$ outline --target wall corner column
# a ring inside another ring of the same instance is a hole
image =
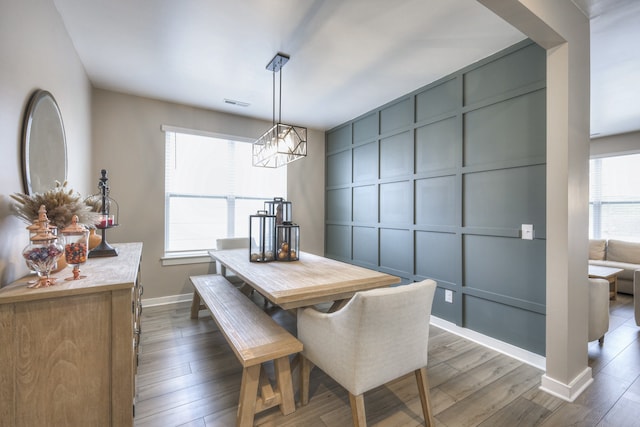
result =
[[[547,50],[547,181],[546,312],[546,371],[541,380],[541,390],[571,402],[593,381],[587,354],[587,284],[588,246],[589,108],[590,99],[589,20],[572,2],[559,2],[552,0],[477,0]]]

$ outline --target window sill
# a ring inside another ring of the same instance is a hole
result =
[[[207,252],[201,251],[195,252],[175,253],[169,254],[165,254],[161,259],[162,266],[186,265],[191,264],[209,263],[213,262],[212,258],[208,254]]]

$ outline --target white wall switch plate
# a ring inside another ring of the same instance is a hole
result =
[[[533,240],[534,236],[533,233],[533,224],[522,224],[521,234],[521,238],[527,240]]]
[[[450,290],[445,290],[445,302],[449,303],[453,303],[453,292]]]

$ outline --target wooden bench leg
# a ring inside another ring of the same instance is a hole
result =
[[[290,364],[288,356],[277,358],[274,362],[275,373],[276,377],[277,387],[281,397],[280,409],[283,415],[287,415],[295,411],[295,404],[291,371]]]
[[[256,399],[258,388],[260,375],[261,365],[257,364],[243,369],[239,403],[238,408],[236,422],[236,427],[252,427],[256,408]]]
[[[199,311],[201,307],[201,298],[197,291],[194,291],[194,293],[191,308],[191,319],[197,319],[199,316]]]

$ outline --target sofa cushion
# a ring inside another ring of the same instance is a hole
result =
[[[640,243],[629,242],[617,240],[609,240],[607,246],[607,253],[606,258],[608,261],[612,261],[636,264],[640,264]]]
[[[605,258],[606,240],[602,239],[602,240],[591,239],[589,242],[589,260],[604,260]]]

